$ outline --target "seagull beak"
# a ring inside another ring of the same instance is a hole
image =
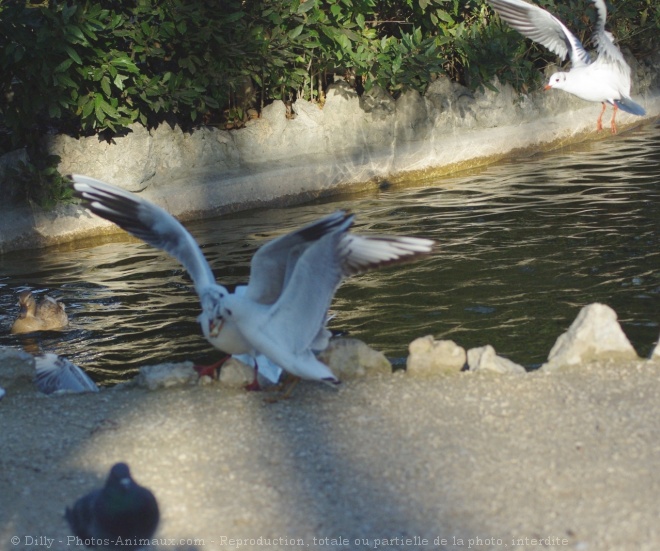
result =
[[[544,90],[546,91],[552,88],[553,87],[549,84],[548,84],[544,86]]]
[[[213,337],[217,337],[220,332],[222,328],[224,323],[224,319],[221,319],[219,323],[217,323],[213,320],[209,321],[209,334]]]

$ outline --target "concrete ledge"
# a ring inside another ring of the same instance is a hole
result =
[[[331,103],[322,110],[312,104],[296,102],[297,119],[287,120],[275,105],[245,129],[230,132],[207,128],[190,134],[162,127],[150,133],[142,128],[107,145],[93,138],[52,137],[52,151],[63,156],[60,171],[86,174],[137,191],[184,221],[260,206],[293,204],[344,192],[375,189],[385,181],[395,185],[437,177],[498,161],[516,153],[550,150],[585,140],[618,139],[608,132],[596,133],[595,124],[600,106],[580,101],[565,93],[536,93],[522,100],[506,89],[498,95],[490,90],[461,102],[467,92],[457,85],[444,83],[444,89],[433,95],[431,88],[425,97],[413,94],[397,99],[395,111],[360,110],[358,97],[339,95],[341,109]],[[51,211],[27,208],[0,207],[0,253],[18,249],[37,248],[119,231],[115,226],[74,205],[62,205]],[[619,133],[660,117],[660,94],[636,98],[648,110],[644,118],[618,113]]]

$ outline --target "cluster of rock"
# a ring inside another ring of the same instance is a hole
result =
[[[547,362],[540,369],[544,371],[553,371],[565,366],[577,365],[600,359],[631,360],[639,357],[618,323],[616,312],[606,305],[595,303],[583,308],[568,330],[557,339],[549,354]],[[451,340],[434,340],[431,335],[414,340],[409,346],[409,355],[407,361],[407,372],[413,375],[424,375],[461,370],[472,371],[489,371],[497,373],[526,373],[525,368],[506,358],[498,356],[492,346],[488,345],[466,351]],[[660,344],[658,344],[652,355],[660,357]]]
[[[541,370],[551,372],[563,367],[584,364],[598,360],[635,360],[639,357],[618,323],[616,312],[606,305],[595,303],[584,307],[567,331],[558,338]],[[450,340],[436,340],[431,336],[425,336],[410,342],[406,368],[408,376],[429,376],[460,371],[481,372],[492,372],[500,374],[525,374],[525,368],[506,358],[497,355],[493,347],[489,345],[466,350]],[[339,338],[331,341],[328,347],[318,356],[342,381],[370,376],[392,374],[392,364],[382,353],[374,350],[361,341],[350,338]],[[212,382],[208,377],[199,377],[191,362],[157,364],[141,368],[138,376],[128,384],[141,386],[153,390],[170,387]],[[0,388],[32,383],[35,375],[35,358],[21,350],[0,347]],[[254,380],[254,368],[232,357],[220,369],[219,383],[228,387],[242,387]],[[660,359],[660,342],[653,351],[651,359]],[[273,384],[260,377],[259,383],[264,387]]]
[[[319,354],[319,359],[328,365],[335,375],[341,380],[349,380],[379,374],[392,374],[392,365],[382,352],[375,351],[363,342],[353,338],[338,338],[331,341],[326,349]],[[212,380],[206,376],[200,379],[191,362],[183,362],[142,367],[134,383],[152,390],[188,384],[207,383]],[[233,357],[222,365],[218,379],[220,384],[232,388],[243,388],[254,380],[254,368]],[[274,384],[263,377],[259,377],[258,381],[261,387],[265,388]]]

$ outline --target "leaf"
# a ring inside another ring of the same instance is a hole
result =
[[[57,66],[55,67],[54,72],[57,73],[62,73],[68,70],[72,63],[73,63],[73,59],[70,58],[65,60]]]
[[[106,117],[106,116],[100,105],[100,102],[96,101],[102,96],[98,95],[97,95],[95,99],[94,105],[94,109],[96,120],[101,123],[103,123]]]
[[[112,59],[110,63],[115,66],[122,68],[132,73],[139,73],[140,71],[139,69],[133,61],[125,55]]]
[[[99,39],[91,26],[92,25],[86,25],[82,27],[82,30],[87,37],[93,41],[97,41]],[[98,27],[103,27],[99,23]]]
[[[90,115],[94,110],[94,102],[87,98],[87,102],[82,105],[82,114],[83,118],[86,118],[90,116]]]
[[[118,114],[116,110],[112,108],[110,104],[104,100],[102,95],[98,93],[94,99],[94,111],[99,122],[103,122],[106,118],[106,114],[112,117],[117,118]]]
[[[360,38],[358,34],[351,30],[346,28],[341,28],[340,32],[347,36],[351,41],[355,42],[359,42]]]
[[[54,75],[54,80],[57,84],[62,85],[65,87],[76,89],[78,85],[65,73],[59,73]]]
[[[100,82],[101,88],[106,96],[106,97],[110,97],[112,94],[110,86],[110,81],[108,77],[104,76],[101,80]]]
[[[62,17],[64,21],[64,22],[68,22],[73,15],[74,15],[78,8],[75,4],[75,3],[69,6],[65,6],[62,10]]]
[[[245,13],[241,11],[228,15],[225,21],[229,23],[234,23],[239,20],[245,16]]]
[[[60,107],[56,104],[50,104],[48,108],[49,115],[50,117],[55,119],[60,117],[61,115],[61,111]]]
[[[82,61],[78,54],[71,46],[65,44],[64,48],[67,53],[71,59],[79,65],[82,65]]]
[[[290,39],[294,39],[300,35],[303,30],[305,26],[304,24],[300,24],[300,25],[290,31],[289,31],[288,35]]]
[[[302,0],[297,10],[297,14],[303,14],[317,7],[316,4],[316,0]]]
[[[451,25],[455,25],[456,24],[454,19],[453,19],[449,13],[443,10],[436,10],[436,14],[439,19]]]
[[[130,77],[118,74],[117,74],[114,79],[113,83],[117,89],[118,88],[120,90],[124,90],[124,81]]]
[[[64,30],[66,34],[74,37],[81,42],[85,42],[85,35],[79,27],[75,25],[66,25]]]

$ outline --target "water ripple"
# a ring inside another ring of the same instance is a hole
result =
[[[336,316],[331,324],[381,350],[401,364],[410,340],[427,334],[452,339],[467,348],[491,343],[501,353],[531,368],[543,362],[558,335],[566,329],[583,305],[597,301],[609,304],[618,312],[622,326],[641,354],[647,354],[658,336],[660,301],[660,191],[657,178],[660,166],[660,128],[651,125],[634,132],[546,154],[521,157],[471,173],[410,187],[281,209],[255,210],[188,225],[208,257],[218,280],[231,287],[248,279],[250,258],[262,243],[341,207],[357,213],[357,229],[364,232],[409,234],[437,239],[437,253],[421,262],[354,277],[341,287],[332,308]],[[110,384],[133,375],[139,366],[164,361],[214,361],[218,355],[202,338],[196,322],[199,306],[188,275],[171,257],[134,239],[120,235],[101,242],[0,255],[0,345],[16,345],[34,353],[52,351],[64,355],[91,370],[95,379]],[[14,337],[7,333],[17,312],[16,295],[25,288],[57,297],[65,303],[72,322],[68,331]]]

